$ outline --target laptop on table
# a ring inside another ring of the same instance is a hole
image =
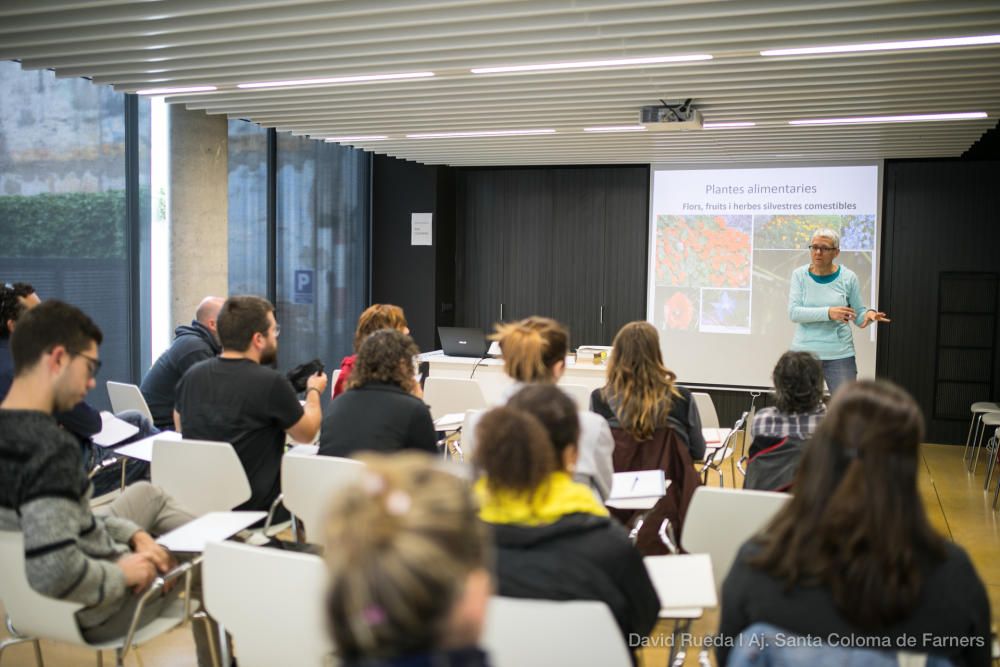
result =
[[[489,344],[483,331],[477,328],[449,327],[439,326],[438,331],[444,354],[448,356],[482,358],[488,355]]]

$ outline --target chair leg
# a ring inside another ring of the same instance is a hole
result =
[[[968,471],[972,471],[973,456],[978,445],[978,443],[981,437],[981,431],[985,428],[982,423],[981,416],[977,416],[976,426],[973,432],[973,436],[968,455],[968,459],[966,462],[966,467]]]
[[[967,435],[967,441],[965,447],[963,451],[963,461],[966,461],[967,456],[970,445],[971,445],[973,429],[976,425],[978,421],[979,417],[979,413],[973,413],[970,423],[969,431]]]
[[[1000,498],[1000,479],[999,478],[996,486],[993,497],[992,508],[995,512],[997,509],[998,498]]]
[[[1000,442],[995,434],[988,442],[988,451],[986,475],[984,483],[984,491],[988,491],[989,484],[992,478],[994,465],[995,465],[997,454]]]
[[[972,464],[971,471],[974,475],[977,471],[980,452],[983,446],[982,440],[985,435],[985,426],[981,431],[978,438],[976,443],[975,454],[974,458],[971,461]]]
[[[38,667],[44,667],[44,665],[38,640],[30,637],[18,637],[14,636],[0,641],[0,661],[2,661],[2,656],[5,650],[9,647],[18,644],[29,642],[33,642],[36,661]]]

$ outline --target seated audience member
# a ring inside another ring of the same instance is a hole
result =
[[[775,406],[763,408],[756,415],[750,426],[751,443],[748,454],[744,488],[777,491],[790,491],[806,443],[827,411],[823,399],[823,371],[819,359],[809,352],[789,351],[780,356],[772,374],[775,391]]]
[[[498,341],[502,352],[505,373],[515,381],[504,391],[502,404],[528,384],[555,385],[565,372],[565,362],[569,344],[569,334],[564,326],[552,319],[534,316],[509,324],[499,324],[493,338]],[[609,496],[613,475],[612,456],[614,444],[611,432],[605,420],[590,412],[578,412],[581,433],[578,443],[578,458],[574,476],[577,481],[588,484],[601,501]],[[467,460],[473,459],[478,437],[476,424],[481,414],[474,414],[470,420],[462,437],[462,446]]]
[[[703,458],[706,447],[697,406],[689,390],[675,385],[676,375],[663,365],[657,330],[646,321],[625,324],[615,337],[607,369],[607,381],[604,387],[594,390],[591,395],[591,409],[608,420],[615,442],[613,465],[616,472],[661,469],[671,482],[666,493],[650,511],[613,509],[612,514],[630,528],[643,521],[636,535],[636,546],[643,555],[663,555],[672,550],[661,537],[661,527],[669,520],[666,534],[676,541],[682,530],[684,518],[694,492],[701,482],[692,460]]]
[[[393,329],[382,329],[368,336],[358,351],[347,389],[339,399],[330,403],[322,423],[319,454],[346,457],[358,451],[372,450],[388,453],[404,449],[416,449],[437,453],[435,428],[428,406],[415,394],[419,387],[414,374],[414,358],[420,351],[409,336]]]
[[[366,338],[376,331],[383,329],[394,329],[408,335],[410,331],[403,311],[400,307],[389,304],[374,304],[360,314],[353,342],[355,354],[350,355],[343,358],[339,375],[335,383],[332,396],[337,397],[347,389],[349,379],[351,375],[358,351]]]
[[[171,345],[156,361],[143,379],[140,388],[152,415],[156,427],[161,430],[173,429],[173,413],[177,383],[188,369],[198,362],[215,357],[221,352],[221,345],[218,339],[217,322],[219,312],[225,300],[220,297],[208,296],[201,301],[190,325],[180,325],[175,330],[175,338]]]
[[[478,445],[474,461],[481,476],[474,486],[481,505],[480,518],[492,527],[497,553],[498,594],[503,596],[559,600],[595,600],[607,603],[626,640],[634,633],[646,637],[657,621],[660,604],[638,551],[633,547],[624,529],[614,521],[586,485],[574,482],[570,472],[577,458],[578,413],[572,400],[553,387],[527,387],[510,401],[520,406],[532,405],[531,412],[509,406],[493,409],[482,416],[477,426]]]
[[[763,408],[757,412],[751,424],[750,431],[751,439],[760,436],[772,438],[792,437],[800,441],[808,440],[826,413],[826,407],[823,401],[823,390],[824,382],[821,362],[810,352],[788,351],[780,357],[772,373],[775,392],[775,406]]]
[[[326,553],[330,569],[330,585],[327,597],[328,624],[342,664],[346,667],[487,667],[487,657],[477,646],[483,627],[489,598],[492,593],[488,537],[484,526],[477,518],[477,508],[466,483],[434,466],[431,456],[409,453],[392,456],[370,455],[359,457],[369,467],[362,480],[335,497],[330,510]]]
[[[803,456],[793,496],[768,526],[742,547],[723,585],[718,662],[725,665],[732,644],[743,630],[761,622],[798,635],[825,639],[833,635],[890,642],[892,649],[947,657],[954,665],[987,665],[990,661],[990,607],[985,589],[964,549],[939,535],[928,521],[917,483],[919,446],[923,437],[923,420],[917,404],[906,392],[891,383],[866,381],[848,384],[838,390]]]
[[[81,401],[69,409],[58,412],[54,416],[59,425],[75,437],[81,449],[84,471],[96,471],[92,478],[95,496],[100,496],[118,489],[121,483],[120,467],[114,466],[98,468],[106,459],[116,463],[114,452],[94,444],[92,438],[102,430],[103,425],[100,412],[85,401]],[[9,349],[9,339],[21,314],[41,303],[40,297],[31,285],[26,283],[16,283],[12,285],[4,285],[0,294],[0,401],[5,397],[13,379],[13,365]],[[138,411],[124,411],[115,416],[139,428],[138,434],[120,444],[126,444],[155,434],[159,431]],[[149,463],[136,461],[127,467],[126,484],[149,478]]]
[[[140,595],[158,575],[176,565],[172,556],[154,541],[153,535],[171,530],[194,518],[157,487],[144,482],[129,486],[115,501],[92,512],[90,504],[92,488],[83,470],[80,449],[71,435],[57,424],[52,413],[76,406],[95,385],[94,377],[100,364],[97,349],[104,336],[91,319],[75,307],[53,299],[20,316],[10,344],[16,375],[0,408],[0,530],[21,531],[24,541],[27,579],[39,593],[84,605],[76,617],[85,640],[96,643],[126,634]],[[156,617],[166,602],[180,593],[181,586],[147,604],[140,622],[144,625]],[[193,624],[201,665],[208,665],[206,624]]]
[[[607,419],[612,428],[620,427],[639,441],[648,440],[657,429],[671,427],[687,445],[692,460],[702,460],[706,447],[699,412],[689,390],[676,385],[676,375],[665,367],[655,327],[648,322],[636,321],[624,325],[614,339],[607,369],[607,380],[605,386],[594,390],[591,395],[591,410]]]
[[[224,303],[218,319],[218,331],[223,350],[220,356],[200,362],[189,369],[178,383],[174,425],[188,439],[230,442],[241,460],[251,486],[251,498],[235,510],[268,510],[280,492],[280,467],[287,433],[298,442],[310,442],[315,436],[322,419],[320,397],[327,384],[326,374],[318,373],[308,379],[304,410],[285,375],[268,366],[276,360],[279,328],[274,316],[274,307],[265,299],[254,296],[233,296]],[[284,520],[288,513],[282,509],[278,520]]]

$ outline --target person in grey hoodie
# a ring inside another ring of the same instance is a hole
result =
[[[217,319],[225,298],[210,296],[202,300],[190,325],[182,325],[176,328],[174,340],[170,347],[161,355],[143,378],[140,388],[153,417],[154,425],[161,430],[174,429],[173,414],[177,383],[189,368],[200,361],[218,356],[221,351],[217,330]]]

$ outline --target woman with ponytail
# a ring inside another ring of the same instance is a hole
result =
[[[854,643],[945,657],[954,665],[988,665],[990,661],[990,608],[985,589],[964,549],[940,536],[928,521],[917,485],[918,448],[924,434],[921,412],[913,399],[899,387],[884,381],[866,381],[845,385],[834,396],[827,415],[818,427],[798,469],[794,495],[763,532],[742,547],[723,585],[718,662],[724,664],[740,633],[751,625],[763,623],[789,633],[822,639],[847,638]]]
[[[564,326],[550,318],[534,316],[516,322],[498,325],[492,339],[498,341],[502,353],[505,372],[514,382],[504,391],[502,405],[523,388],[530,385],[556,385],[565,371],[565,360],[569,350],[569,334]],[[574,476],[576,480],[590,486],[601,501],[608,497],[613,476],[612,457],[614,443],[608,424],[594,413],[578,412],[580,435]],[[472,457],[477,445],[476,425],[480,415],[474,415],[463,434],[462,446],[467,457]]]
[[[591,410],[605,418],[612,428],[621,428],[639,442],[649,440],[657,429],[670,426],[687,446],[692,460],[702,460],[706,447],[699,413],[690,392],[685,388],[676,385],[676,375],[664,365],[657,332],[654,326],[644,320],[625,324],[615,337],[607,369],[607,381],[604,387],[594,390],[591,396]]]
[[[577,458],[578,418],[574,401],[552,385],[530,385],[516,394],[506,406],[490,410],[479,421],[475,464],[480,477],[474,487],[481,506],[480,516],[492,529],[497,551],[496,571],[500,596],[541,599],[603,601],[609,606],[626,640],[645,637],[655,625],[661,605],[638,552],[632,545],[624,529],[615,522],[587,486],[573,481],[571,472]]]
[[[487,531],[477,517],[477,506],[465,482],[435,467],[431,457],[413,453],[392,456],[370,455],[359,457],[368,466],[360,482],[338,494],[331,505],[325,553],[331,574],[327,602],[328,621],[340,662],[345,667],[487,667],[486,655],[477,647],[492,589]]]

